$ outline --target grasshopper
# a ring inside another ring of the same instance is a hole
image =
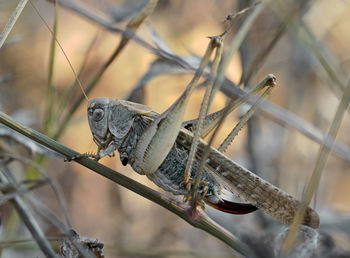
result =
[[[301,203],[293,197],[233,161],[200,138],[197,142],[197,149],[188,176],[186,172],[186,164],[194,136],[193,132],[196,128],[196,121],[183,122],[183,117],[189,98],[198,80],[207,64],[208,57],[217,43],[213,38],[194,77],[184,92],[171,107],[161,114],[156,113],[147,106],[127,101],[108,98],[96,98],[89,101],[87,111],[89,124],[94,140],[98,147],[97,154],[85,154],[98,160],[103,157],[113,155],[115,151],[119,151],[121,163],[125,166],[129,164],[138,173],[146,176],[161,188],[176,195],[192,196],[191,192],[194,179],[199,172],[200,163],[206,148],[209,150],[200,179],[200,186],[196,191],[200,196],[200,200],[217,209],[226,212],[236,214],[244,214],[255,211],[259,208],[281,222],[290,225]],[[208,134],[219,122],[224,112],[230,111],[243,101],[238,100],[226,108],[206,116],[204,120],[204,129],[200,132],[201,136]],[[249,203],[237,203],[226,200],[222,194],[224,184],[234,190]],[[317,214],[312,208],[308,207],[302,223],[316,229],[319,225],[319,218]],[[274,75],[269,75],[252,91],[255,92],[265,87],[271,88],[275,83]]]

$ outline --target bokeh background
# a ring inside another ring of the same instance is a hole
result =
[[[277,85],[268,100],[287,110],[326,133],[330,125],[347,82],[350,66],[350,6],[348,1],[310,0],[297,13],[292,22],[281,22],[297,5],[296,1],[288,1],[266,8],[254,23],[239,52],[234,56],[226,76],[235,83],[239,85],[243,71],[247,71],[256,56],[269,44],[284,23],[285,28],[267,56],[253,71],[248,83],[252,87],[270,72],[277,77]],[[50,176],[58,182],[67,203],[73,227],[80,235],[98,238],[105,246],[106,257],[157,255],[164,256],[229,256],[235,254],[226,245],[208,234],[193,228],[178,217],[159,206],[117,185],[77,164],[64,162],[62,158],[50,158],[41,164]],[[45,128],[45,118],[48,111],[48,76],[52,35],[34,9],[32,5],[28,3],[11,33],[4,47],[0,49],[0,109],[4,112],[35,129],[50,134]],[[295,129],[268,115],[258,111],[253,121],[239,133],[226,154],[233,159],[299,199],[314,168],[320,145]],[[182,1],[165,1],[160,1],[154,12],[136,33],[147,42],[152,42],[148,26],[154,29],[176,54],[183,56],[193,55],[202,56],[208,43],[208,36],[217,35],[223,32],[230,22],[223,22],[228,14],[237,12],[254,3],[247,1],[202,0]],[[349,160],[331,152],[325,167],[313,206],[320,213],[322,237],[319,242],[321,247],[327,246],[329,252],[343,253],[350,252],[349,188],[350,178]],[[85,67],[80,76],[82,85],[86,86],[117,46],[121,37],[65,8],[58,7],[57,38],[77,72],[87,57]],[[88,98],[104,96],[125,99],[149,68],[157,56],[135,42],[130,42],[106,71]],[[216,221],[239,236],[255,239],[257,244],[278,234],[284,227],[260,212],[244,216],[229,215],[207,208],[208,214]],[[193,75],[189,73],[163,74],[149,81],[143,91],[143,102],[159,113],[171,105],[182,92]],[[94,152],[98,149],[93,141],[87,122],[85,101],[79,108],[58,140],[69,147],[80,152]],[[74,82],[75,77],[62,51],[57,47],[54,64],[53,84],[56,90],[55,102],[59,103],[63,92]],[[10,203],[5,203],[0,207],[2,226],[1,241],[31,238],[22,226],[7,226],[14,216]],[[118,155],[114,158],[103,158],[102,163],[154,189],[162,191],[146,178],[137,174],[129,167],[121,166]],[[62,218],[62,211],[50,187],[45,186],[32,193],[52,210],[56,216]],[[3,257],[21,256],[25,254],[42,256],[34,244],[29,245],[16,245],[2,249]],[[48,1],[31,0],[39,12],[52,29],[55,11],[54,4]],[[111,17],[118,8],[118,1],[82,1]],[[350,127],[349,113],[346,111],[337,139],[349,149],[350,141],[349,133]],[[245,110],[244,105],[240,110],[229,116],[214,145],[218,145]],[[197,89],[191,100],[186,119],[197,117],[204,89]],[[17,3],[5,0],[0,2],[0,26],[4,27]],[[252,10],[231,21],[232,25],[225,42],[227,48],[239,27]],[[222,108],[227,102],[227,97],[219,91],[212,110]],[[66,113],[82,91],[77,85],[72,96],[63,108]],[[56,235],[58,231],[43,218],[42,225],[48,235]],[[266,224],[277,226],[267,238]],[[22,168],[17,173],[24,178],[28,168]],[[128,19],[116,25],[124,29]],[[34,160],[38,160],[37,154],[26,155]],[[305,27],[309,32],[309,38],[305,37]]]

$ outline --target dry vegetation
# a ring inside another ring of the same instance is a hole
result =
[[[228,14],[235,14],[255,3],[246,0],[224,1],[197,0],[187,1],[160,1],[154,11],[149,10],[141,20],[140,10],[147,1],[129,1],[122,7],[114,1],[106,0],[62,1],[55,7],[54,1],[30,0],[0,50],[0,110],[21,123],[37,130],[79,152],[95,152],[96,148],[89,129],[86,117],[86,100],[78,101],[82,94],[68,61],[56,42],[52,43],[54,33],[77,73],[84,88],[92,86],[89,98],[104,96],[143,102],[159,113],[165,110],[182,92],[192,77],[194,70],[208,43],[208,36],[218,35],[231,25],[225,40],[225,51],[229,48],[243,23],[261,4],[223,23]],[[302,1],[277,1],[271,0],[253,23],[239,50],[234,56],[226,74],[228,80],[243,88],[255,85],[267,74],[272,73],[277,77],[277,84],[268,101],[237,137],[226,153],[231,158],[301,200],[303,192],[317,167],[322,175],[311,204],[319,213],[321,222],[320,229],[314,232],[303,228],[289,257],[350,257],[349,185],[350,181],[350,123],[348,109],[342,117],[340,103],[347,104],[349,100],[350,42],[350,6],[347,1],[336,0]],[[63,157],[43,149],[1,125],[0,130],[0,209],[1,223],[0,246],[2,257],[42,257],[43,245],[52,245],[55,250],[64,248],[67,257],[73,243],[84,251],[82,243],[94,241],[83,237],[94,237],[105,244],[103,250],[106,257],[146,256],[151,257],[222,257],[238,255],[240,248],[232,248],[208,233],[194,228],[177,215],[76,163],[65,163]],[[261,212],[242,216],[230,215],[208,208],[206,212],[215,221],[236,236],[249,254],[259,257],[278,257],[288,228]],[[101,163],[149,187],[161,192],[154,184],[121,164],[118,157],[104,158]],[[0,23],[2,31],[16,7],[17,1],[0,1]],[[218,145],[246,109],[245,107],[227,118],[214,144]],[[192,97],[186,119],[197,117],[204,88],[199,88]],[[126,28],[137,29],[137,37],[130,41],[126,32],[124,46],[114,59],[110,59],[122,38],[121,32]],[[329,130],[338,139],[329,155],[319,151]],[[229,88],[217,94],[213,109],[219,109],[228,102]],[[33,229],[26,222],[30,223],[35,218],[45,236],[32,237]],[[56,10],[57,32],[50,32],[39,16],[35,8],[53,31]],[[67,235],[67,228],[73,228],[79,235]],[[93,242],[97,255],[101,245]],[[331,129],[342,123],[338,133]],[[93,12],[80,12],[84,6]],[[98,78],[95,86],[90,82]],[[69,3],[79,3],[76,7]]]

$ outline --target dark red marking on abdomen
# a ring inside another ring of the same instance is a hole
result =
[[[241,203],[233,202],[226,200],[223,199],[217,203],[212,203],[208,201],[207,203],[212,207],[216,209],[227,213],[234,214],[242,215],[250,213],[256,211],[258,208],[251,204],[247,203]]]

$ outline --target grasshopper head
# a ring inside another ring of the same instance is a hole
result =
[[[108,98],[95,98],[89,101],[87,110],[89,125],[95,141],[100,148],[104,149],[112,142],[117,150],[130,130],[136,116],[141,115],[153,115],[154,112],[148,107],[143,105],[127,101]]]

